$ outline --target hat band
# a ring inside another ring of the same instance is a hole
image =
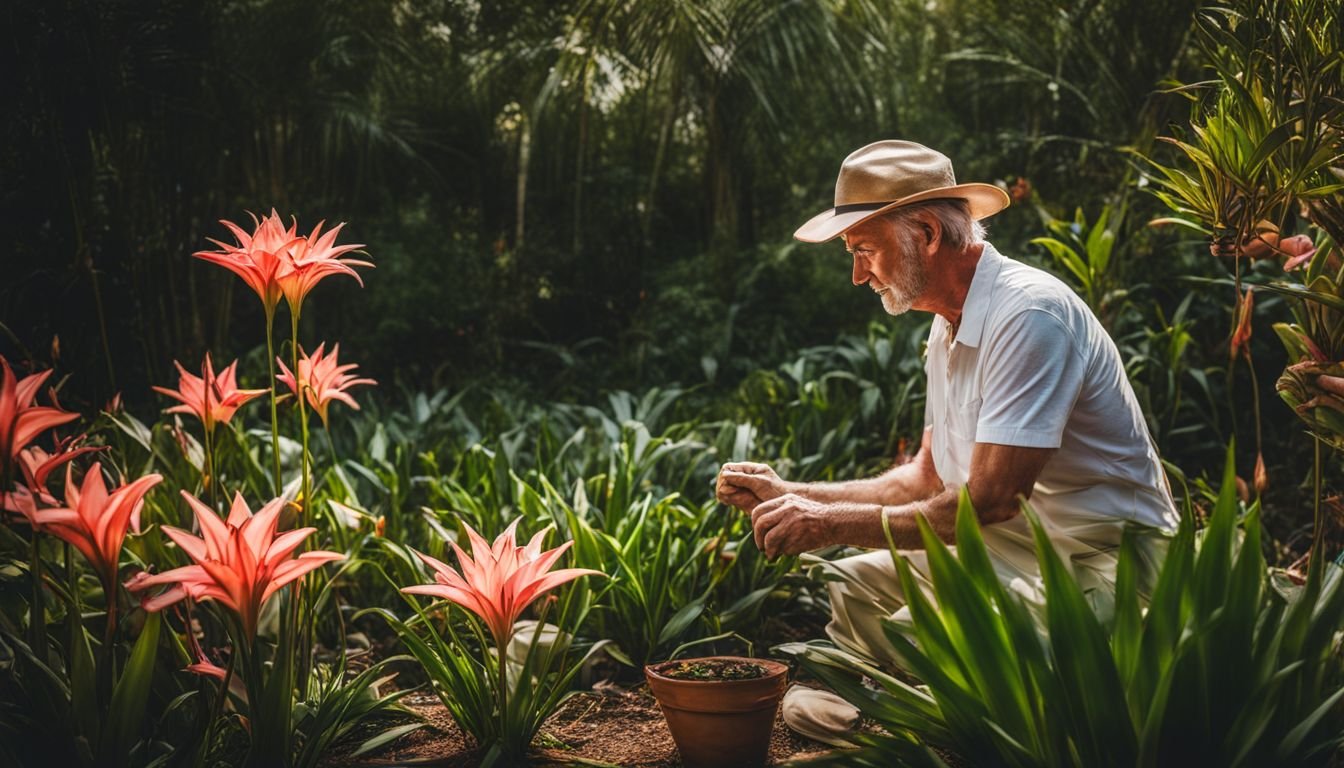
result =
[[[837,215],[855,212],[860,212],[877,210],[890,204],[890,201],[886,202],[838,205],[834,207],[833,212]]]

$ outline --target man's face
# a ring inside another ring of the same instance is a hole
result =
[[[847,249],[853,256],[853,282],[856,286],[866,284],[880,295],[885,311],[892,315],[898,315],[908,311],[923,293],[927,285],[928,275],[918,249],[918,240],[914,232],[908,228],[900,228],[884,217],[880,216],[855,226],[842,235]]]

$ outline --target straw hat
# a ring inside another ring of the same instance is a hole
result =
[[[993,185],[980,183],[956,184],[950,160],[945,155],[916,143],[897,140],[887,140],[870,144],[850,154],[842,165],[835,188],[834,207],[816,215],[794,233],[795,238],[804,242],[818,243],[828,241],[862,222],[896,208],[935,199],[959,198],[969,201],[971,215],[977,220],[993,215],[1009,206],[1010,198],[1006,192]]]

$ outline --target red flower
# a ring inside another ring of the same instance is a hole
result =
[[[19,381],[5,359],[0,356],[0,476],[29,443],[39,434],[47,429],[75,420],[80,415],[55,407],[34,406],[34,402],[41,386],[53,371],[49,370],[29,375]]]
[[[417,552],[418,556],[434,570],[436,583],[402,588],[401,592],[439,597],[464,607],[484,620],[499,649],[506,648],[516,622],[524,609],[545,592],[583,575],[603,575],[599,572],[588,569],[565,569],[547,572],[573,543],[569,541],[543,553],[540,547],[547,530],[537,533],[525,547],[517,546],[514,535],[517,524],[516,520],[491,545],[466,523],[462,524],[471,542],[473,556],[469,556],[455,543],[450,544],[458,557],[461,573],[435,558]]]
[[[201,420],[208,435],[212,433],[216,423],[227,423],[239,407],[252,399],[268,393],[268,389],[241,390],[236,387],[236,361],[225,368],[216,376],[208,352],[202,365],[202,376],[198,377],[188,372],[177,361],[173,361],[179,373],[179,387],[177,391],[157,386],[151,387],[156,391],[180,401],[184,404],[165,409],[169,413],[185,413],[194,415]]]
[[[1247,287],[1244,298],[1239,304],[1239,315],[1237,325],[1230,342],[1230,355],[1233,359],[1239,354],[1249,352],[1249,344],[1252,333],[1252,327],[1251,322],[1253,314],[1253,288]]]
[[[192,254],[197,258],[225,267],[239,276],[261,299],[268,315],[272,314],[282,294],[277,277],[283,258],[304,239],[296,233],[296,222],[286,229],[276,211],[272,209],[271,214],[259,222],[253,214],[254,231],[250,234],[230,221],[220,220],[233,234],[238,243],[231,245],[207,237],[221,249],[217,251],[200,251]]]
[[[57,441],[54,453],[49,453],[35,444],[20,451],[17,463],[23,475],[24,486],[16,485],[12,494],[0,494],[0,509],[19,513],[32,522],[37,500],[49,507],[57,506],[61,503],[47,491],[46,481],[51,472],[82,454],[103,450],[106,446],[93,446],[75,447],[85,436]],[[138,532],[138,515],[131,522]]]
[[[111,491],[107,490],[99,463],[95,463],[84,475],[82,487],[75,485],[69,466],[67,472],[64,507],[35,510],[32,520],[46,532],[69,543],[81,552],[99,575],[110,601],[115,587],[120,554],[127,530],[133,518],[138,519],[144,495],[163,478],[157,474],[147,475]]]
[[[184,491],[182,495],[193,509],[202,537],[165,525],[162,530],[196,563],[150,576],[139,575],[125,584],[130,591],[138,592],[157,585],[173,585],[166,592],[143,601],[146,610],[156,611],[189,596],[195,600],[215,600],[224,604],[239,617],[245,638],[255,637],[258,618],[265,603],[275,592],[327,562],[343,559],[343,555],[328,551],[310,551],[291,557],[304,540],[317,530],[311,527],[298,529],[276,535],[278,517],[284,506],[284,498],[274,498],[253,515],[240,493],[235,496],[227,521],[221,521],[214,511]]]
[[[304,298],[322,279],[335,274],[345,274],[355,278],[362,287],[362,280],[353,267],[358,266],[374,267],[371,262],[343,257],[346,253],[362,248],[363,244],[335,245],[335,238],[345,224],[338,225],[326,233],[320,234],[325,222],[319,222],[311,233],[286,249],[276,276],[276,280],[292,312],[299,314]]]
[[[376,381],[366,378],[357,378],[347,373],[356,368],[356,364],[338,365],[339,344],[335,344],[329,357],[324,355],[324,344],[320,344],[311,356],[305,355],[298,360],[298,376],[291,372],[282,360],[276,358],[283,372],[276,377],[297,395],[302,391],[311,407],[317,412],[325,426],[328,420],[327,411],[332,400],[340,400],[358,411],[359,406],[345,390],[355,385],[376,385]]]

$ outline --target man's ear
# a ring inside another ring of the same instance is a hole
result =
[[[942,222],[935,216],[926,213],[919,216],[919,225],[925,241],[925,245],[930,252],[935,252],[941,247],[942,231]]]

